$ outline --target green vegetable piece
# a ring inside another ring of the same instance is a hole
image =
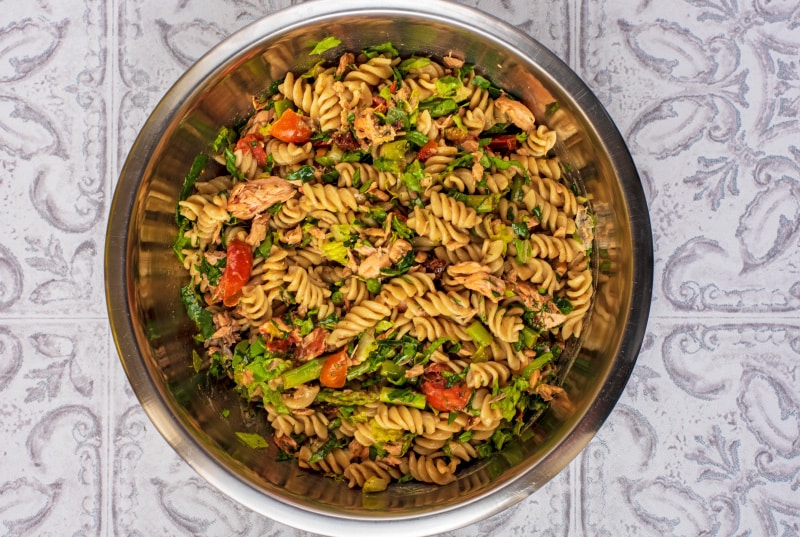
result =
[[[362,50],[362,51],[367,58],[370,59],[382,54],[388,54],[391,58],[396,57],[400,54],[391,42],[386,42],[381,44],[375,45]]]
[[[218,133],[218,134],[214,141],[211,145],[211,150],[215,153],[219,153],[222,149],[224,147],[231,145],[235,139],[235,132],[223,126]]]
[[[401,219],[395,216],[392,220],[391,225],[393,231],[401,238],[405,239],[409,239],[413,238],[416,234],[413,230],[406,225]]]
[[[315,400],[316,401],[340,407],[363,406],[375,403],[378,399],[378,393],[362,391],[340,390],[334,390],[325,388],[319,392]]]
[[[321,248],[324,255],[330,259],[339,263],[345,266],[348,264],[349,260],[348,254],[349,250],[342,241],[330,241],[328,242],[322,243]]]
[[[183,201],[187,199],[191,194],[197,180],[205,167],[208,160],[208,156],[204,154],[199,154],[194,159],[190,169],[184,179],[182,188],[178,200]],[[184,218],[180,215],[180,207],[179,204],[176,208],[176,223],[180,226]]]
[[[341,447],[341,441],[335,437],[331,437],[316,451],[315,451],[309,459],[309,464],[313,464],[317,463],[321,461],[326,457],[336,448]]]
[[[385,377],[390,383],[398,385],[404,383],[406,379],[405,376],[405,369],[394,362],[390,360],[386,360],[381,364],[380,371],[381,376]]]
[[[226,169],[231,176],[238,180],[242,180],[243,176],[241,172],[236,165],[236,158],[234,152],[227,146],[224,150]]]
[[[406,151],[407,141],[405,140],[397,140],[395,141],[383,144],[380,149],[380,155],[385,158],[391,160],[400,160],[404,159]]]
[[[546,352],[538,356],[525,367],[522,372],[521,376],[527,379],[533,371],[540,369],[555,358],[554,354],[551,352]]]
[[[526,326],[521,330],[519,338],[519,343],[521,347],[529,349],[533,348],[536,343],[538,339],[539,335],[536,331],[531,328]]]
[[[421,182],[424,178],[424,170],[419,160],[414,160],[406,169],[406,170],[402,175],[402,180],[409,190],[416,192],[422,192]]]
[[[383,387],[379,395],[379,401],[388,404],[407,406],[423,410],[427,402],[426,395],[407,389]]]
[[[257,254],[264,258],[268,258],[273,245],[275,236],[274,233],[268,233],[264,239],[257,248],[256,251]]]
[[[407,73],[413,69],[421,69],[425,67],[430,64],[431,60],[427,57],[421,57],[413,56],[404,60],[398,65],[398,69],[403,73]]]
[[[459,107],[455,100],[450,98],[432,97],[420,102],[418,106],[420,111],[428,111],[432,118],[437,118],[454,113]]]
[[[197,351],[193,349],[192,352],[192,362],[193,368],[196,373],[200,372],[202,368],[203,362],[202,358]]]
[[[191,282],[181,289],[181,296],[188,318],[195,322],[200,332],[200,334],[204,340],[209,338],[213,335],[215,331],[212,314],[204,308],[201,302],[201,298],[196,291],[194,286]]]
[[[478,214],[484,214],[494,212],[498,204],[501,197],[500,193],[483,195],[477,194],[464,195],[460,200],[464,202],[469,207],[475,209]]]
[[[414,263],[415,251],[412,249],[403,256],[393,267],[380,269],[383,276],[394,277],[401,276],[410,270]],[[393,219],[393,225],[395,220]]]
[[[476,86],[487,91],[494,100],[502,95],[502,90],[498,87],[493,84],[487,79],[479,75],[477,75],[472,78],[471,83]]]
[[[516,250],[516,261],[521,264],[526,264],[532,257],[532,249],[531,244],[529,240],[521,239],[514,238],[514,243]]]
[[[282,376],[282,381],[284,389],[290,389],[303,384],[319,379],[323,365],[326,359],[325,357],[315,359],[311,360],[295,368],[285,372]]]
[[[191,223],[188,219],[184,219],[180,226],[174,243],[172,249],[182,264],[185,259],[185,255],[183,254],[183,250],[191,245],[191,239],[185,236],[185,232],[191,227]]]
[[[442,97],[453,97],[459,88],[463,87],[462,82],[457,78],[451,75],[447,75],[437,79],[436,82],[437,93]]]
[[[291,100],[287,99],[281,99],[275,101],[274,105],[275,115],[276,119],[280,117],[287,109],[292,108],[292,104]]]
[[[269,444],[265,438],[260,435],[256,433],[236,432],[236,436],[239,441],[243,444],[253,449],[261,449],[268,448]]]
[[[294,181],[299,180],[303,183],[306,183],[315,179],[315,168],[310,165],[302,165],[299,169],[289,172],[285,178],[289,181]]]
[[[365,331],[360,338],[358,343],[352,355],[351,359],[354,364],[360,364],[366,361],[369,355],[377,345],[375,337],[375,330],[371,328]]]
[[[520,238],[525,239],[530,238],[530,233],[526,223],[524,222],[515,222],[510,225],[514,231]]]
[[[323,54],[323,53],[340,45],[343,42],[338,38],[333,36],[329,36],[315,43],[313,49],[309,54],[310,56]]]
[[[367,494],[381,492],[385,491],[388,487],[388,481],[385,479],[375,475],[373,475],[367,478],[362,487],[362,492]]]
[[[369,292],[375,295],[380,293],[382,286],[380,280],[375,278],[371,278],[366,280],[366,286]]]
[[[413,130],[406,133],[403,138],[418,147],[422,147],[429,142],[429,137],[417,130]]]
[[[375,329],[376,335],[387,331],[395,325],[393,321],[385,319],[380,321],[376,324]]]
[[[466,328],[466,332],[476,344],[479,347],[484,347],[488,346],[493,342],[493,338],[491,334],[479,320],[475,320],[470,326]]]
[[[558,308],[560,313],[567,315],[573,311],[574,305],[565,297],[557,297],[552,300]]]
[[[398,159],[393,159],[385,157],[379,157],[373,160],[373,164],[374,168],[378,171],[392,173],[397,174],[402,172],[402,167],[403,161]]]

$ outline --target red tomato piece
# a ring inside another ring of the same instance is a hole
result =
[[[349,363],[349,359],[345,347],[338,352],[328,356],[325,361],[322,368],[320,378],[320,383],[325,386],[331,388],[343,388],[347,379],[347,370]]]
[[[488,145],[491,149],[512,151],[517,148],[518,141],[516,135],[510,134],[503,135],[494,136]]]
[[[427,403],[433,408],[440,411],[458,411],[463,410],[471,398],[473,390],[468,386],[464,380],[460,380],[448,387],[442,371],[449,370],[445,365],[436,363],[432,365],[425,371],[421,385],[421,390],[426,396]]]
[[[239,139],[234,149],[250,152],[256,160],[258,165],[261,167],[265,166],[267,162],[267,155],[263,143],[263,136],[256,133],[251,133]]]
[[[219,281],[218,285],[212,296],[211,303],[215,303],[221,300],[227,306],[234,306],[238,301],[238,294],[242,288],[249,280],[253,262],[253,255],[249,245],[242,241],[234,239],[228,244],[227,251],[227,262]]]
[[[277,121],[275,121],[270,129],[270,135],[281,141],[288,143],[303,143],[308,142],[312,134],[312,130],[306,122],[303,116],[299,115],[291,109],[286,109]]]
[[[423,162],[436,154],[438,147],[438,143],[434,140],[429,140],[425,145],[421,147],[418,153],[417,158]]]

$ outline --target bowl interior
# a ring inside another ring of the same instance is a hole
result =
[[[335,533],[346,526],[326,524],[335,518],[368,525],[378,534],[390,531],[376,523],[392,520],[398,530],[404,522],[428,516],[430,532],[443,531],[483,518],[518,501],[564,468],[587,443],[614,406],[634,365],[646,325],[652,281],[652,244],[646,204],[636,171],[624,143],[605,111],[577,76],[544,47],[514,29],[475,10],[443,2],[381,2],[377,8],[362,8],[358,2],[308,3],[276,13],[233,35],[192,67],[158,105],[131,150],[117,186],[109,224],[106,259],[108,308],[121,359],[134,389],[151,419],[170,444],[205,478],[238,501],[270,517],[311,531]],[[235,394],[210,382],[192,368],[192,338],[195,328],[184,313],[179,291],[185,283],[185,273],[171,249],[175,229],[175,203],[192,159],[212,141],[221,127],[249,115],[251,97],[290,70],[302,72],[314,63],[309,44],[329,36],[340,37],[348,50],[355,51],[390,40],[402,54],[455,55],[475,64],[484,75],[528,104],[542,122],[559,131],[559,151],[591,198],[597,221],[595,250],[603,255],[602,271],[596,272],[596,301],[580,348],[564,380],[570,403],[549,409],[524,436],[495,457],[471,466],[452,484],[441,487],[407,484],[392,487],[389,492],[366,495],[339,482],[300,470],[292,463],[276,463],[277,448],[252,449],[237,441],[236,431],[266,432],[263,418],[243,407]]]

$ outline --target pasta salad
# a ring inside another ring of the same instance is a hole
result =
[[[567,396],[557,382],[561,353],[579,338],[592,303],[593,281],[590,259],[594,222],[586,199],[563,176],[565,167],[553,153],[558,134],[536,120],[531,110],[458,58],[401,57],[390,42],[359,51],[341,53],[335,62],[321,61],[306,73],[290,73],[253,98],[253,113],[240,128],[223,128],[207,153],[198,156],[186,178],[177,208],[178,233],[174,248],[188,275],[181,295],[188,315],[198,326],[195,366],[231,383],[244,399],[265,410],[279,452],[306,468],[336,476],[367,492],[384,491],[391,482],[411,480],[442,485],[455,481],[458,467],[501,449],[553,400]]]

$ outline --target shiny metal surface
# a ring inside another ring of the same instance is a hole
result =
[[[374,1],[308,2],[271,15],[237,32],[196,63],[171,89],[151,115],[132,148],[116,188],[106,237],[106,290],[109,315],[121,361],[143,408],[170,445],[204,478],[237,501],[269,517],[304,530],[337,536],[365,531],[372,535],[429,535],[467,525],[513,505],[557,474],[582,450],[612,410],[631,373],[644,336],[651,298],[653,257],[649,218],[644,194],[625,143],[601,105],[577,76],[548,50],[514,28],[473,9],[439,0]],[[452,52],[475,64],[497,83],[524,100],[547,123],[559,131],[565,154],[592,196],[597,220],[596,249],[606,254],[611,266],[598,275],[596,304],[580,351],[564,380],[571,404],[549,410],[535,425],[526,439],[511,446],[500,455],[466,470],[455,483],[442,487],[406,484],[369,496],[332,480],[303,472],[291,464],[274,462],[275,451],[257,452],[238,443],[233,432],[259,428],[242,413],[236,395],[208,384],[191,368],[192,323],[185,317],[179,294],[185,275],[172,251],[175,202],[192,159],[214,138],[219,127],[247,114],[251,96],[290,70],[305,70],[311,64],[306,43],[338,35],[352,51],[389,40],[403,53],[429,53],[440,57]],[[545,120],[544,107],[556,100],[560,110]],[[220,417],[223,407],[232,411],[228,418]]]

